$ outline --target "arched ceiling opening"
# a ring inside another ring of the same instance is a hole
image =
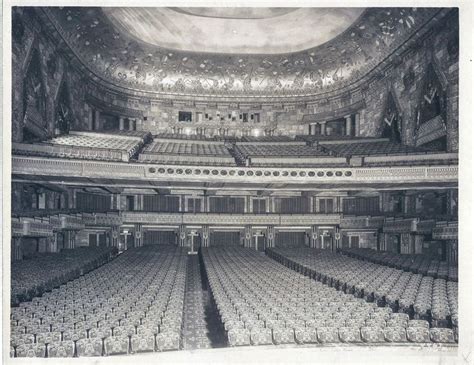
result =
[[[160,47],[183,51],[238,54],[270,54],[291,53],[315,47],[328,41],[347,29],[363,12],[363,8],[278,8],[274,10],[270,8],[142,8],[119,7],[121,8],[103,8],[104,13],[117,28],[138,40]]]
[[[44,9],[45,19],[53,25],[68,46],[89,70],[114,85],[148,92],[208,95],[248,96],[253,95],[266,97],[322,93],[340,88],[359,79],[375,67],[440,12],[440,8],[336,8],[332,9],[322,8],[104,8],[58,7]],[[226,25],[227,30],[215,31]],[[235,23],[246,26],[228,26]],[[232,29],[237,31],[235,38]]]

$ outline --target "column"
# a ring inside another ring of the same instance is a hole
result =
[[[179,230],[179,234],[178,238],[179,242],[179,246],[182,247],[186,246],[186,228],[184,225],[180,225]]]
[[[122,130],[120,131],[124,130],[124,119],[125,118],[121,117],[119,119],[119,130]]]
[[[424,237],[423,235],[415,235],[414,244],[414,253],[416,254],[420,254],[422,253]]]
[[[355,129],[354,134],[355,136],[359,136],[360,134],[360,113],[356,113],[355,116]]]
[[[12,241],[13,247],[12,257],[14,261],[22,260],[23,259],[22,248],[22,238],[20,237],[12,237]]]
[[[275,234],[275,230],[274,226],[269,226],[267,227],[266,240],[266,247],[275,247],[275,241],[274,243]]]
[[[251,226],[250,225],[246,225],[245,227],[244,234],[244,247],[250,248],[252,244]]]
[[[326,121],[322,121],[324,122],[320,122],[321,128],[321,135],[326,135]]]
[[[346,131],[346,135],[349,136],[351,135],[351,115],[347,115],[343,118],[345,118]]]
[[[112,227],[111,236],[111,246],[114,247],[118,247],[119,233],[119,228],[118,226],[114,226]]]
[[[133,127],[136,122],[136,120],[134,119],[129,118],[129,131],[133,131],[134,130]]]
[[[101,129],[100,122],[100,112],[99,110],[95,110],[95,126],[94,130],[99,130]]]
[[[139,247],[143,246],[143,229],[142,224],[135,224],[134,229],[135,235],[134,233],[135,243],[135,247]]]
[[[88,109],[88,126],[89,130],[93,130],[93,113],[94,113],[92,109],[89,104]]]
[[[311,225],[310,243],[310,248],[316,248],[318,243],[318,226],[314,225],[312,227]]]
[[[202,229],[202,243],[201,241],[202,247],[209,247],[209,242],[210,232],[209,227],[208,225],[204,225]]]

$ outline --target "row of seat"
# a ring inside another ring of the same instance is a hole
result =
[[[344,156],[348,157],[353,156],[383,155],[406,154],[425,152],[424,150],[414,147],[400,144],[388,141],[378,141],[374,142],[348,143],[320,143],[318,146],[328,153],[340,156]]]
[[[458,308],[457,283],[392,268],[372,263],[324,250],[305,248],[288,249],[284,248],[273,248],[266,251],[270,257],[291,268],[347,293],[351,293],[359,297],[391,308],[396,311],[409,314],[412,318],[430,320],[432,327],[449,327],[458,328]]]
[[[458,281],[458,268],[456,264],[450,265],[447,262],[434,259],[425,255],[417,254],[399,254],[387,251],[379,251],[367,248],[345,248],[341,250],[342,253],[352,257],[391,267],[402,270],[443,279],[447,280]]]
[[[394,313],[390,307],[379,307],[376,302],[371,303],[304,276],[252,250],[240,247],[223,247],[201,248],[204,264],[213,298],[228,337],[229,346],[297,343],[356,342],[455,342],[454,330],[445,328],[430,329],[427,320],[410,320],[406,313]]]
[[[92,148],[127,151],[130,157],[134,155],[142,145],[141,141],[136,138],[124,138],[124,136],[115,136],[112,134],[102,134],[98,135],[94,133],[88,134],[83,133],[79,134],[69,134],[56,137],[48,141],[49,144],[58,145],[63,145]]]
[[[186,253],[183,249],[173,245],[151,245],[128,250],[110,262],[87,274],[28,302],[21,303],[19,307],[13,307],[11,311],[11,353],[18,357],[29,356],[44,356],[48,357],[63,356],[97,356],[171,350],[180,349],[186,275]]]
[[[157,141],[153,141],[144,148],[143,153],[170,154],[174,154],[214,156],[231,156],[228,150],[224,144],[218,144],[212,143],[206,144],[187,142],[173,142]]]
[[[117,252],[116,248],[104,247],[82,247],[74,249],[64,249],[57,253],[46,253],[38,254],[35,258],[11,262],[11,304],[16,305],[40,295],[53,288],[60,285],[96,268],[110,260]]]
[[[319,148],[305,145],[297,145],[281,144],[275,143],[277,144],[254,144],[236,145],[234,149],[235,151],[245,158],[250,158],[260,156],[324,156],[328,156],[328,154],[320,149]]]

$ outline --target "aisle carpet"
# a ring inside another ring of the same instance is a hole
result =
[[[201,266],[198,255],[188,255],[185,303],[185,311],[183,335],[183,347],[186,350],[221,347],[226,346],[226,335],[219,320],[217,311],[212,304],[210,294],[207,289],[207,284],[205,278],[201,272]]]

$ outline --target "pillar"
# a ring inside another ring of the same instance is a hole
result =
[[[125,118],[121,117],[119,119],[119,130],[122,130],[120,131],[124,130],[124,119]]]
[[[326,135],[326,121],[322,121],[324,122],[320,122],[321,128],[321,135]]]
[[[310,244],[310,248],[316,248],[318,243],[318,226],[314,225],[311,227]]]
[[[251,246],[252,248],[252,242],[251,227],[250,225],[246,225],[245,227],[244,234],[244,247],[250,248]]]
[[[204,225],[202,228],[202,239],[201,243],[202,247],[209,247],[209,243],[210,233],[209,227],[208,225]]]
[[[414,242],[414,253],[417,254],[422,254],[423,245],[424,237],[423,235],[415,235]]]
[[[274,226],[268,226],[266,230],[266,247],[275,247],[275,241],[274,243],[275,235],[275,230]]]
[[[114,247],[118,247],[119,239],[119,227],[117,226],[113,226],[111,232],[111,246]]]
[[[89,130],[93,130],[93,113],[94,113],[91,107],[89,105],[88,112],[88,124]]]
[[[361,114],[357,113],[355,115],[355,129],[354,134],[355,136],[359,136],[360,134],[360,115]]]
[[[349,136],[351,135],[351,115],[347,115],[343,118],[345,118],[345,123],[346,129],[345,127],[346,135]]]
[[[134,235],[135,243],[135,247],[139,247],[143,246],[143,229],[142,224],[135,224],[134,226],[134,230],[135,234]]]
[[[179,229],[178,244],[181,247],[185,247],[186,245],[186,228],[184,225],[180,225]]]
[[[12,260],[15,261],[21,260],[23,259],[22,246],[22,237],[12,237],[12,247],[13,245],[12,254]]]
[[[94,130],[99,130],[101,129],[100,122],[100,112],[99,110],[95,110],[95,126]]]

